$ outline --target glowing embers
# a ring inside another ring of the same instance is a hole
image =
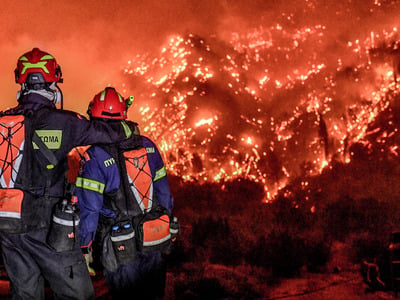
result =
[[[263,183],[269,200],[298,174],[317,175],[333,161],[348,163],[354,153],[351,146],[357,142],[368,147],[372,143],[394,156],[398,155],[398,146],[394,140],[397,128],[393,125],[370,127],[395,99],[400,84],[394,81],[395,75],[388,53],[392,50],[389,42],[398,32],[367,33],[364,40],[360,37],[347,41],[328,53],[326,47],[331,41],[324,25],[293,27],[289,29],[282,24],[276,24],[268,28],[259,27],[253,31],[234,34],[228,44],[215,38],[204,39],[194,35],[171,37],[157,56],[144,55],[133,59],[125,67],[125,73],[134,83],[139,94],[136,98],[142,120],[138,120],[142,131],[157,141],[166,160],[169,170],[187,180],[218,181],[238,176],[247,177]],[[388,45],[380,49],[376,46],[382,44]]]

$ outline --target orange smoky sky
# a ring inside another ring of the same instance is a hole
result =
[[[89,100],[106,85],[118,86],[123,68],[131,57],[144,52],[159,51],[169,35],[193,31],[199,34],[213,34],[227,18],[222,18],[231,8],[226,1],[178,1],[98,0],[71,0],[67,1],[23,0],[19,1],[3,1],[0,13],[0,36],[2,41],[0,45],[1,64],[0,69],[0,92],[1,110],[16,104],[15,94],[20,87],[15,83],[13,71],[19,56],[35,47],[39,48],[55,56],[62,69],[64,81],[60,86],[64,94],[64,108],[84,113]],[[126,91],[133,95],[135,91]],[[237,11],[242,9],[236,6]]]

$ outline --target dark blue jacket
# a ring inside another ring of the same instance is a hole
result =
[[[54,104],[42,96],[34,93],[22,97],[18,106],[12,109],[2,112],[1,115],[25,115],[25,140],[23,154],[18,173],[15,180],[14,188],[24,191],[24,200],[22,204],[22,221],[27,230],[48,226],[53,207],[57,199],[65,196],[67,161],[67,154],[75,147],[81,145],[88,145],[96,143],[113,143],[123,141],[133,133],[126,123],[119,122],[110,125],[99,121],[90,121],[75,112],[56,109]],[[37,133],[59,162],[52,170],[47,167],[48,162],[44,157],[42,152],[35,148],[32,142],[33,130]],[[0,136],[0,142],[5,143],[6,137]],[[1,153],[1,161],[5,160],[6,153]],[[8,188],[8,186],[1,186],[0,188]]]
[[[111,155],[99,146],[92,146],[87,151],[85,155],[83,167],[77,179],[76,193],[80,210],[80,217],[79,234],[82,247],[83,246],[89,245],[94,238],[100,215],[110,218],[116,218],[116,212],[104,204],[104,195],[113,193],[117,191],[122,183],[119,167]],[[170,192],[169,185],[164,163],[157,147],[148,137],[140,136],[140,147],[146,148],[148,161],[151,173],[153,185],[153,192],[159,204],[171,213],[173,208],[173,198]]]

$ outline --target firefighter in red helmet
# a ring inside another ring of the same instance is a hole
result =
[[[55,217],[55,213],[61,204],[68,203],[69,207],[76,208],[70,199],[71,191],[66,179],[67,155],[75,146],[99,143],[107,143],[120,142],[132,136],[137,124],[123,122],[108,124],[102,122],[90,121],[74,112],[58,109],[56,103],[62,103],[62,93],[57,85],[63,81],[60,67],[52,55],[37,48],[33,49],[19,57],[15,71],[15,81],[22,86],[17,95],[18,106],[0,113],[0,198],[5,199],[0,208],[0,239],[4,264],[10,280],[12,299],[45,299],[44,282],[48,283],[56,299],[94,299],[94,290],[81,251],[75,230],[79,223],[79,215],[76,210],[72,211],[63,210],[64,215],[74,217],[66,223],[72,225],[54,239],[53,231],[65,224]]]
[[[76,192],[80,209],[80,222],[79,234],[83,251],[86,257],[90,257],[92,247],[101,251],[101,261],[105,270],[104,274],[113,299],[125,299],[133,297],[140,299],[163,299],[166,276],[166,263],[165,256],[171,251],[172,243],[178,232],[178,221],[172,214],[173,206],[173,198],[170,192],[166,170],[160,153],[155,144],[147,137],[140,135],[140,145],[129,139],[116,145],[101,145],[90,147],[86,152],[80,173],[76,181]],[[95,96],[89,105],[88,112],[91,120],[101,120],[110,123],[127,119],[128,102],[113,87],[108,87]]]

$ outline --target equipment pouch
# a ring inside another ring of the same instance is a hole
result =
[[[112,226],[110,234],[110,238],[118,264],[124,264],[133,262],[136,254],[136,250],[135,233],[134,229],[130,221],[125,221],[116,223]]]
[[[138,233],[139,247],[142,252],[145,253],[156,251],[160,251],[161,253],[168,254],[171,252],[172,242],[171,238],[170,225],[170,216],[167,214],[162,214],[161,216],[155,217],[151,217],[147,214],[138,225]]]
[[[8,189],[0,189],[0,232],[11,233],[19,233],[22,229],[22,222],[21,218],[22,202],[24,198],[24,194],[22,190],[16,189],[6,188]]]
[[[111,239],[110,233],[107,233],[104,237],[102,244],[101,259],[102,264],[106,270],[110,272],[114,272],[117,270],[118,266],[117,258],[116,257]]]

